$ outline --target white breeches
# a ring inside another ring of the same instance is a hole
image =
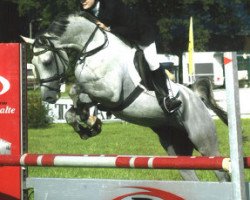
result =
[[[149,65],[150,70],[152,71],[156,70],[160,67],[158,59],[156,45],[154,41],[153,43],[152,43],[148,46],[141,46],[140,44],[140,48],[143,50],[145,57],[145,58]]]

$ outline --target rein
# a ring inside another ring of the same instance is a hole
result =
[[[91,56],[95,54],[107,46],[108,42],[108,40],[107,33],[97,25],[96,26],[96,27],[90,36],[88,40],[85,44],[82,50],[81,51],[78,61],[78,64],[82,64],[85,60],[86,58]],[[93,39],[98,29],[99,30],[103,33],[103,34],[105,38],[104,43],[101,45],[87,52],[87,48]]]

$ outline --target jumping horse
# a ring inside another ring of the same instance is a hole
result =
[[[101,107],[110,110],[117,117],[128,122],[151,128],[159,137],[160,143],[170,156],[191,156],[194,148],[204,156],[220,156],[215,126],[214,122],[200,96],[185,86],[169,81],[172,89],[182,102],[181,108],[173,114],[165,114],[160,107],[153,91],[147,90],[141,83],[141,79],[134,66],[134,57],[136,53],[136,48],[132,47],[121,39],[110,32],[107,32],[99,28],[96,24],[96,19],[87,13],[79,14],[73,14],[55,20],[46,31],[34,39],[30,38],[23,38],[25,42],[33,45],[33,56],[32,63],[35,65],[40,77],[42,99],[50,103],[55,103],[60,96],[60,86],[66,75],[69,60],[66,49],[76,49],[79,53],[79,58],[76,62],[75,72],[75,76],[77,80],[77,87],[73,91],[73,97],[77,99],[73,102],[81,101],[83,105],[90,105],[97,104]],[[199,180],[194,170],[180,170],[182,177],[186,180]],[[230,177],[227,172],[221,171],[215,171],[217,178],[221,181],[229,181]],[[75,116],[75,111],[71,110],[71,114]],[[134,94],[137,98],[131,98]],[[82,119],[87,119],[83,115]],[[86,137],[93,136],[88,134]],[[86,111],[85,115],[89,115]]]

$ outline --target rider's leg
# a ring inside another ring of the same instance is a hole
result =
[[[152,73],[152,80],[154,87],[156,95],[158,101],[160,106],[168,112],[173,112],[179,108],[182,102],[179,100],[175,98],[170,98],[168,88],[166,82],[167,76],[164,69],[161,69],[157,57],[157,52],[155,43],[153,43],[148,46],[144,47],[140,46],[144,52],[145,57],[149,65],[150,69]]]

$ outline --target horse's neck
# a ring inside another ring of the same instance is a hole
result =
[[[78,50],[82,49],[94,31],[96,27],[96,25],[88,20],[78,16],[70,16],[68,19],[69,23],[64,34],[60,38],[60,44],[74,44],[80,46]],[[108,42],[105,47],[101,50],[95,55],[88,59],[92,59],[99,60],[105,58],[106,63],[108,62],[113,63],[114,60],[117,60],[119,62],[124,63],[124,61],[128,62],[133,60],[134,51],[117,37],[111,33],[107,32]],[[86,50],[87,52],[98,47],[104,43],[105,37],[103,33],[99,30],[98,30],[89,44]],[[122,67],[127,67],[127,65],[123,65]],[[112,66],[115,68],[116,66]],[[122,64],[117,64],[120,65]]]
[[[90,79],[92,74],[94,80],[97,77],[105,77],[105,72],[110,79],[110,71],[114,72],[114,76],[121,76],[119,80],[124,82],[116,85],[127,85],[126,89],[124,92],[124,96],[127,96],[128,93],[131,92],[129,88],[133,88],[133,83],[129,75],[128,70],[129,67],[132,67],[133,63],[134,50],[132,49],[124,43],[117,37],[111,33],[107,33],[108,43],[106,47],[105,47],[96,54],[90,57],[88,57],[88,61],[89,65],[84,68],[89,67],[89,71],[96,72],[88,75]],[[79,45],[83,47],[93,32],[96,26],[92,23],[87,21],[83,21],[78,17],[70,19],[75,22],[69,24],[66,31],[61,38],[61,43],[73,43]],[[104,35],[101,31],[97,31],[93,39],[89,45],[87,51],[91,50],[103,44],[105,39]],[[117,101],[119,98],[120,92],[121,91],[117,90]],[[112,86],[112,79],[110,83]],[[103,63],[105,59],[105,65]],[[98,69],[96,69],[98,65]],[[80,79],[80,77],[77,78]]]
[[[96,26],[92,23],[87,21],[83,21],[82,22],[81,17],[72,15],[68,17],[69,22],[65,31],[61,36],[58,41],[62,44],[73,44],[77,45],[82,46],[86,43],[89,37],[93,31],[95,27]]]
[[[93,23],[79,16],[70,16],[68,19],[70,22],[67,27],[66,31],[64,33],[60,38],[60,43],[63,44],[74,44],[79,45],[83,47],[86,43],[90,37],[96,27],[97,26]],[[131,51],[131,48],[124,43],[117,37],[111,33],[107,33],[108,37],[108,48],[104,49],[108,51],[108,50],[113,51],[114,48],[116,48],[118,54],[119,52],[120,51],[127,52]],[[100,30],[96,32],[96,33],[88,47],[87,51],[97,47],[104,43],[105,38],[103,33]]]

